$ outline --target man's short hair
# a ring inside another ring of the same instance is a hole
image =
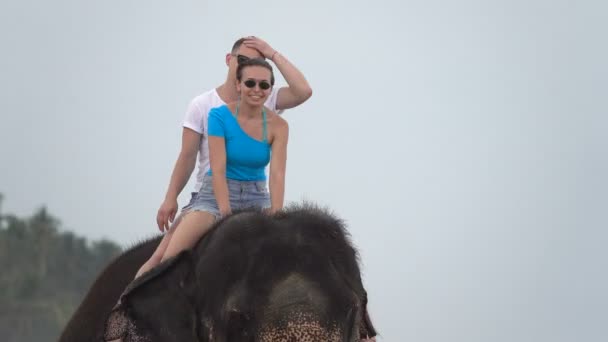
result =
[[[235,55],[238,51],[241,46],[246,39],[247,38],[241,38],[237,40],[233,45],[231,52],[232,55]]]

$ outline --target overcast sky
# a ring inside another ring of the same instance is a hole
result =
[[[42,205],[61,219],[63,228],[94,239],[106,237],[128,246],[157,232],[155,218],[180,147],[181,123],[190,98],[225,81],[224,56],[236,39],[248,35],[260,35],[304,72],[315,92],[311,100],[283,115],[291,123],[286,197],[289,202],[309,199],[330,207],[346,221],[361,254],[372,314],[384,341],[464,342],[601,341],[608,339],[608,156],[606,152],[608,141],[608,3],[604,1],[520,0],[486,1],[408,0],[382,1],[137,1],[2,0],[0,7],[0,190],[5,196],[3,211],[27,216]],[[186,205],[193,181],[180,197],[180,205]]]

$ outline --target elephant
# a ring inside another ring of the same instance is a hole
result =
[[[361,280],[358,253],[352,243],[344,223],[327,209],[308,203],[289,206],[272,215],[256,210],[240,211],[220,219],[191,250],[185,251],[159,265],[131,282],[136,271],[152,253],[160,241],[160,237],[141,243],[128,250],[109,264],[94,283],[62,333],[59,342],[94,341],[121,339],[125,342],[174,341],[244,342],[319,341],[351,342],[377,335],[367,311],[367,295]],[[120,296],[122,310],[111,310]]]

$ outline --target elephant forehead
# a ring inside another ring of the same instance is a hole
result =
[[[268,306],[269,308],[285,306],[290,303],[294,303],[303,302],[309,305],[317,307],[322,307],[327,304],[326,294],[319,288],[319,284],[298,273],[294,272],[275,284],[268,298]]]
[[[320,322],[314,315],[303,312],[293,312],[280,322],[270,322],[262,325],[258,337],[260,342],[288,342],[292,341],[307,342],[321,341],[336,342],[341,341],[341,330],[336,322],[328,324]]]

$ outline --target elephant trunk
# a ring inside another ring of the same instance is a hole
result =
[[[361,317],[360,306],[357,302],[354,294],[344,294],[338,298],[330,297],[326,291],[320,289],[318,283],[311,281],[299,274],[291,274],[272,288],[266,303],[258,313],[258,341],[265,342],[300,340],[339,342],[353,342],[359,340],[358,323]]]

